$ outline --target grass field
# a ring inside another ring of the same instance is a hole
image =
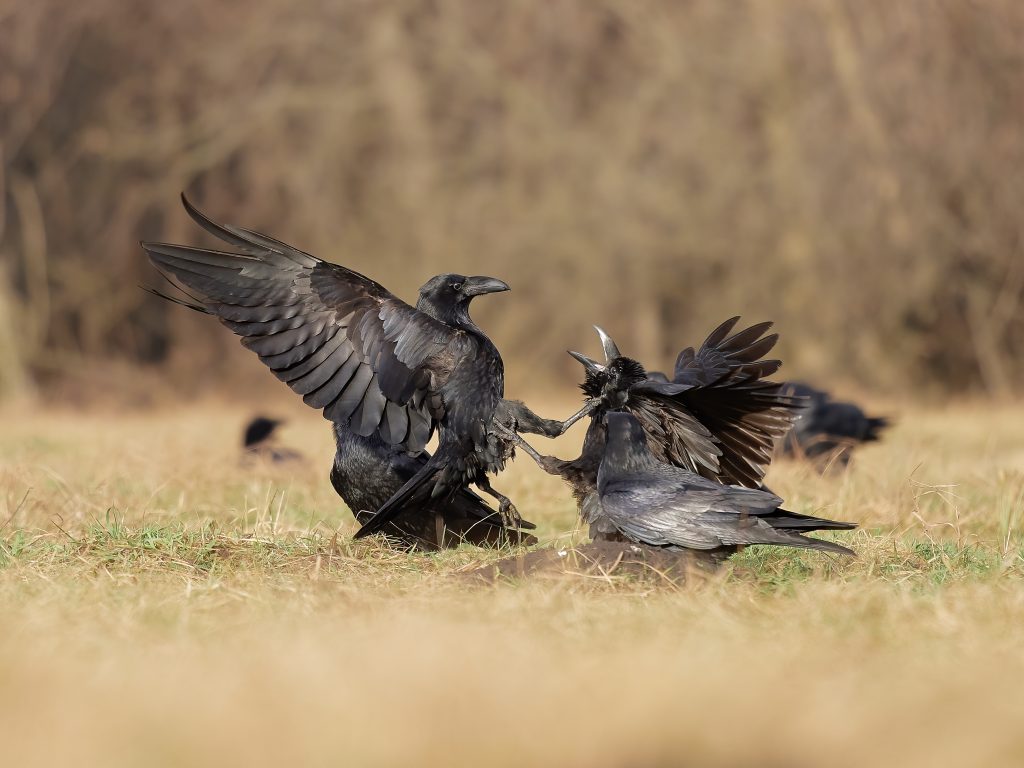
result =
[[[898,423],[884,443],[864,450],[847,473],[821,478],[799,463],[778,463],[767,478],[791,509],[860,522],[862,529],[836,537],[861,553],[856,560],[782,549],[744,551],[722,574],[681,585],[598,573],[479,585],[464,574],[503,555],[467,548],[435,555],[396,554],[373,542],[350,542],[355,525],[326,480],[332,450],[327,424],[298,409],[281,437],[312,459],[293,467],[241,466],[236,442],[247,411],[212,404],[185,410],[121,416],[6,410],[0,435],[0,721],[4,765],[540,765],[977,766],[1024,765],[1024,406],[897,409]],[[496,485],[513,496],[546,543],[579,541],[571,499],[561,484],[522,458]],[[569,455],[580,437],[558,440],[557,453]],[[570,409],[569,402],[541,410],[554,416]]]

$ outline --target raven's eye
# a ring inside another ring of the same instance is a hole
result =
[[[451,288],[455,291],[460,291],[462,287],[462,283],[459,282],[455,282],[451,284]]]

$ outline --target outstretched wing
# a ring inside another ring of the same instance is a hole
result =
[[[774,374],[781,365],[781,361],[774,359],[764,360],[764,356],[773,349],[778,339],[778,334],[763,335],[773,326],[771,322],[760,323],[728,336],[741,317],[737,316],[725,321],[710,333],[697,352],[691,347],[682,350],[677,358],[673,382],[691,386],[710,386],[726,376],[762,379]]]
[[[248,230],[214,223],[196,209],[182,196],[186,211],[200,226],[238,249],[234,253],[160,243],[141,243],[156,267],[183,288],[197,303],[192,307],[216,316],[283,381],[328,419],[366,437],[377,431],[385,441],[413,452],[423,449],[437,421],[445,414],[439,389],[451,372],[452,355],[446,353],[457,332],[398,299],[378,283],[354,271],[321,260],[271,238]]]
[[[780,361],[762,359],[776,344],[778,334],[764,335],[772,324],[762,323],[729,335],[739,319],[735,316],[716,328],[696,352],[690,347],[679,354],[673,383],[649,379],[631,387],[627,409],[640,419],[651,440],[652,450],[664,460],[719,482],[755,488],[759,487],[770,462],[775,442],[788,431],[802,404],[801,400],[785,395],[784,385],[762,380],[779,369]]]

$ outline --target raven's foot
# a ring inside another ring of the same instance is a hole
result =
[[[536,462],[541,463],[544,457],[524,440],[517,432],[505,425],[498,422],[493,423],[493,430],[497,435],[519,447]]]
[[[499,513],[502,519],[503,525],[507,528],[519,529],[521,525],[522,519],[520,514],[509,498],[495,492],[496,498],[499,498]]]
[[[541,454],[530,445],[517,433],[510,430],[504,425],[496,423],[494,427],[495,433],[520,448],[537,463],[539,467],[549,474],[560,475],[560,467],[564,462],[553,456],[546,456]]]
[[[497,421],[491,426],[494,433],[503,439],[508,441],[524,450],[527,456],[536,458],[540,456],[522,437],[519,433],[515,431],[515,422],[510,426]]]
[[[522,519],[518,511],[509,498],[491,487],[490,482],[486,480],[477,483],[481,490],[499,501],[499,514],[505,527],[518,529],[521,527]]]

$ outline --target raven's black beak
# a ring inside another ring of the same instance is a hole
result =
[[[600,338],[606,359],[606,362],[610,362],[621,355],[615,343],[607,333],[600,327],[595,325],[594,327]]]
[[[461,292],[467,297],[471,297],[490,293],[501,292],[510,290],[510,287],[504,282],[495,278],[484,276],[472,276],[465,279]]]
[[[596,374],[605,370],[605,366],[598,363],[592,359],[580,353],[573,351],[568,351],[568,354],[585,366],[588,372]]]

